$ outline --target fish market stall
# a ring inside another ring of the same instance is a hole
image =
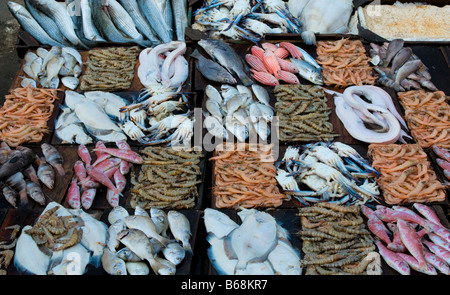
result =
[[[427,21],[441,36],[424,37],[405,24],[397,27],[410,30],[409,35],[385,35],[391,25],[381,21],[375,26],[369,10],[375,8],[363,1],[235,0],[218,1],[102,0],[84,1],[26,0],[24,6],[10,1],[7,6],[22,27],[16,49],[23,59],[0,111],[0,274],[93,275],[395,275],[450,275],[450,205],[447,197],[450,192],[449,52],[446,20]],[[443,3],[418,5],[381,1],[383,11],[419,9],[445,11]]]

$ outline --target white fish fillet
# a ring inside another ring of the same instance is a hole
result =
[[[100,105],[92,101],[88,100],[84,100],[83,103],[76,104],[74,110],[78,117],[86,126],[94,129],[107,130],[111,130],[116,131],[121,133],[121,129],[111,120]]]

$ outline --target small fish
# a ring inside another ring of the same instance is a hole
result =
[[[270,103],[270,99],[269,94],[265,88],[259,85],[255,84],[252,85],[252,90],[259,102],[260,102],[268,106],[270,106],[269,101]]]
[[[390,238],[388,234],[389,230],[385,227],[384,223],[376,216],[373,210],[366,206],[362,205],[361,206],[361,211],[368,219],[367,224],[370,231],[381,240],[387,244],[388,246],[391,242]]]
[[[125,247],[121,249],[116,253],[117,256],[127,262],[139,262],[143,260],[140,258],[128,248],[126,247]]]
[[[80,144],[77,151],[79,156],[85,164],[91,164],[91,157],[89,151],[85,145],[81,144]]]
[[[151,207],[150,210],[150,216],[156,228],[156,232],[161,235],[165,237],[168,237],[167,230],[169,227],[167,214],[161,209],[153,207]]]
[[[111,224],[113,224],[118,221],[122,219],[122,221],[125,217],[129,216],[129,212],[123,207],[121,206],[117,206],[110,211],[108,215],[108,222]]]
[[[165,258],[169,261],[175,265],[179,265],[183,260],[185,257],[185,249],[178,243],[170,243],[164,248],[163,248],[162,252]]]
[[[428,232],[427,234],[431,241],[437,245],[444,248],[446,250],[450,252],[450,243],[444,239],[437,235],[431,232]]]
[[[211,81],[222,83],[231,84],[236,84],[237,82],[235,78],[223,67],[217,63],[211,60],[206,58],[198,52],[197,48],[190,56],[197,59],[196,67],[201,74],[206,78]]]
[[[129,275],[148,275],[150,272],[148,265],[144,262],[141,261],[137,262],[128,262],[127,260],[126,264],[126,268],[128,272]]]
[[[77,78],[75,77],[71,77],[68,76],[61,78],[61,81],[64,86],[72,90],[75,90],[78,86],[80,82],[81,81]]]
[[[121,194],[115,186],[107,176],[101,171],[94,167],[90,165],[86,165],[86,171],[89,176],[90,176],[96,181],[107,187],[107,188],[111,190],[115,193],[121,195]]]
[[[156,232],[156,228],[154,223],[153,222],[150,217],[148,217],[140,215],[131,215],[124,218],[124,222],[128,228],[132,228],[141,230],[148,238],[152,238],[155,239],[165,246],[171,241],[169,239],[162,236]]]
[[[114,254],[109,248],[104,248],[103,253],[101,260],[103,269],[109,274],[112,275],[127,275],[126,262],[121,259]]]
[[[37,173],[32,164],[22,172],[24,176],[28,178],[32,181],[36,183],[39,183],[39,179],[37,175]]]
[[[25,206],[28,204],[27,193],[27,185],[23,175],[21,172],[17,172],[6,179],[5,184],[15,191],[19,193],[21,206]]]
[[[9,204],[15,208],[17,208],[17,199],[18,195],[17,192],[5,185],[2,191],[5,198]]]
[[[450,171],[450,162],[443,159],[438,158],[437,157],[436,162],[441,168],[445,170]]]
[[[393,241],[389,244],[387,246],[388,249],[395,252],[405,252],[406,250],[406,248],[401,240],[398,229],[395,223],[388,223],[387,225],[389,229],[393,232]]]
[[[437,215],[431,208],[424,204],[416,203],[415,204],[414,202],[413,207],[428,220],[434,223],[443,227],[438,216]]]
[[[118,248],[120,244],[119,240],[117,238],[118,233],[126,228],[125,224],[121,221],[119,221],[109,226],[108,231],[108,233],[105,246],[113,253],[116,253],[116,248]]]
[[[67,195],[67,202],[71,208],[78,209],[80,208],[81,204],[80,190],[78,185],[77,183],[77,179],[74,177],[71,182]]]
[[[185,215],[176,211],[172,210],[168,212],[168,221],[170,230],[172,234],[176,240],[182,243],[183,247],[186,251],[193,252],[189,241],[191,236],[190,225],[189,221]]]
[[[424,273],[430,275],[437,275],[437,272],[435,268],[430,264],[426,262],[425,266],[420,266],[420,264],[413,256],[403,253],[398,253],[396,254],[402,258],[402,259],[408,263],[411,268],[419,272]]]
[[[18,172],[20,172],[27,167],[32,164],[36,157],[31,150],[28,149],[23,151],[16,153],[11,157],[9,157],[5,163],[1,165],[0,170],[0,180],[4,180]]]
[[[100,162],[96,163],[94,162],[92,166],[93,166],[100,171],[104,173],[109,170],[120,165],[121,159],[108,157],[106,159]]]
[[[74,169],[75,175],[80,183],[81,182],[87,177],[86,169],[83,162],[79,160],[77,160],[74,165]]]
[[[131,163],[138,164],[142,164],[143,162],[143,158],[137,153],[131,150],[123,150],[112,148],[103,148],[97,149],[97,148],[93,150],[96,151],[107,153],[113,156],[127,161]]]
[[[445,261],[446,263],[450,265],[450,251],[448,251],[444,248],[429,241],[425,240],[423,240],[423,244],[426,245],[429,250],[437,256]]]
[[[149,212],[148,212],[144,209],[138,205],[137,204],[134,211],[134,215],[140,215],[145,216],[150,218]]]
[[[40,162],[37,173],[39,179],[45,186],[51,190],[54,188],[55,180],[55,172],[53,169],[53,167],[46,162],[44,161],[40,161]]]
[[[405,221],[401,219],[397,220],[397,224],[400,236],[403,243],[408,250],[418,262],[420,268],[424,270],[428,268],[424,257],[424,249],[420,239],[417,234],[415,230],[411,228],[409,224]]]
[[[448,264],[442,259],[438,257],[438,256],[427,251],[425,251],[425,259],[427,262],[429,264],[433,266],[442,273],[448,275],[450,275],[450,268]]]
[[[386,51],[386,55],[383,61],[384,68],[385,67],[387,67],[390,63],[392,59],[396,56],[403,47],[404,45],[404,40],[402,39],[394,39],[389,43],[387,48]]]
[[[163,266],[158,269],[158,273],[162,275],[175,275],[176,271],[176,266],[171,262],[167,260],[157,256],[155,256],[155,260]]]
[[[82,207],[86,210],[90,209],[93,203],[97,190],[96,188],[88,188],[90,189],[85,189],[81,195],[81,203]]]
[[[45,196],[40,185],[39,184],[32,181],[28,181],[27,179],[26,184],[27,188],[27,192],[28,196],[39,204],[39,205],[44,206],[45,204]]]
[[[115,173],[113,174],[114,182],[116,186],[116,187],[121,193],[124,190],[127,182],[125,177],[124,177],[120,171],[120,170],[117,169]]]
[[[120,195],[112,190],[108,188],[107,190],[106,197],[107,201],[110,206],[114,208],[118,206],[119,206],[120,199]]]
[[[388,265],[403,275],[410,275],[410,269],[409,264],[394,252],[388,249],[383,245],[381,241],[376,241],[375,243],[378,248],[380,254]]]
[[[291,58],[290,61],[295,65],[299,72],[299,75],[309,81],[317,85],[322,85],[323,83],[323,79],[320,70],[319,70],[307,62],[302,60],[299,60]]]
[[[42,145],[41,143],[41,148],[44,155],[46,161],[56,169],[61,176],[65,176],[65,172],[63,166],[63,158],[56,148],[49,144],[45,143],[43,143]]]

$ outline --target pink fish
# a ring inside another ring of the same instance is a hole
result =
[[[281,70],[289,72],[295,74],[299,72],[297,67],[291,62],[280,58],[277,58],[277,60],[280,65]]]
[[[373,210],[367,207],[368,206],[361,205],[361,212],[368,218],[367,225],[370,231],[381,240],[387,244],[391,243],[388,233],[389,232],[382,221],[374,214]]]
[[[268,72],[262,60],[255,56],[251,54],[246,54],[245,59],[248,64],[253,69],[260,72]]]
[[[274,76],[267,72],[261,72],[256,71],[253,69],[249,70],[252,72],[252,77],[259,82],[264,85],[271,86],[275,86],[280,85],[280,84],[277,78],[274,77]]]
[[[109,178],[107,179],[113,180],[113,177],[116,172],[117,171],[119,170],[118,167],[113,167],[105,171],[104,172],[105,176]]]
[[[84,209],[87,210],[92,206],[97,190],[96,188],[93,188],[89,189],[85,189],[82,194],[81,197],[81,203]]]
[[[421,269],[426,269],[427,267],[426,262],[424,256],[424,248],[421,242],[421,240],[418,236],[415,230],[411,228],[411,226],[405,221],[400,218],[397,222],[397,225],[401,239],[403,243],[408,250],[417,260]]]
[[[279,75],[278,76],[278,77],[280,80],[285,82],[289,84],[300,84],[300,83],[296,75],[290,72],[281,70]]]
[[[100,183],[99,183],[92,178],[91,176],[87,176],[84,180],[80,181],[80,184],[83,189],[98,188],[100,187]]]
[[[126,162],[128,161],[123,160],[120,162],[119,169],[121,174],[124,175],[128,174],[130,171],[131,167],[130,163]]]
[[[407,262],[402,259],[398,254],[390,250],[383,245],[381,241],[377,240],[375,243],[378,248],[380,254],[388,265],[392,268],[396,270],[398,272],[403,275],[410,275],[410,268]]]
[[[421,272],[430,275],[437,275],[437,272],[435,268],[431,265],[425,262],[425,266],[421,267],[419,262],[412,256],[404,253],[397,253],[402,259],[408,263],[411,268],[419,272]]]
[[[443,159],[438,158],[437,157],[436,162],[441,168],[445,170],[450,171],[450,162]]]
[[[91,165],[94,167],[99,170],[103,172],[110,169],[114,167],[117,167],[121,164],[119,163],[123,160],[113,157],[111,157],[101,162],[96,165]]]
[[[93,166],[95,167],[96,166],[100,163],[112,157],[111,155],[106,153],[103,153],[98,157],[97,158],[92,165]]]
[[[265,66],[269,73],[273,75],[274,77],[278,79],[281,72],[281,68],[275,55],[272,51],[265,51],[264,55],[263,56],[263,62]]]
[[[137,153],[131,150],[124,150],[112,148],[99,148],[101,149],[96,149],[94,150],[99,151],[107,153],[113,156],[127,161],[136,164],[142,164],[143,162],[143,158]]]
[[[109,189],[107,189],[106,197],[108,202],[113,208],[118,206],[119,204],[119,194],[118,194],[113,191]]]
[[[108,177],[102,172],[94,167],[90,165],[87,165],[86,168],[87,174],[93,178],[96,181],[105,186],[113,191],[118,194],[120,194],[120,193]]]
[[[278,58],[283,59],[287,58],[290,54],[288,50],[284,48],[280,47],[278,48],[276,48],[278,49],[274,51],[274,53]]]
[[[424,239],[423,244],[427,246],[429,250],[440,258],[447,262],[449,265],[450,263],[450,252],[445,249],[442,247],[426,240],[425,241]]]
[[[116,145],[119,149],[130,150],[131,150],[131,148],[129,144],[127,142],[123,141],[118,141],[117,140]]]
[[[445,249],[450,252],[450,243],[444,239],[437,235],[433,233],[428,233],[428,236],[432,242],[439,246],[443,247]]]
[[[262,62],[264,54],[264,49],[255,45],[251,47],[251,54],[255,56],[261,60]]]
[[[278,46],[272,43],[264,42],[266,43],[262,43],[261,46],[264,50],[266,50],[274,52],[278,49]]]
[[[450,275],[450,268],[448,264],[442,259],[436,255],[427,251],[425,251],[425,260],[430,264],[433,266],[442,273],[448,275]]]
[[[302,54],[294,44],[287,42],[282,42],[278,45],[283,48],[284,48],[289,51],[289,52],[292,56],[293,57],[300,60],[303,56]]]
[[[406,249],[402,241],[401,240],[399,232],[397,227],[395,223],[388,223],[387,225],[389,229],[393,232],[393,239],[392,243],[388,244],[387,247],[389,249],[395,252],[404,252],[407,250]]]
[[[74,167],[75,176],[76,176],[79,182],[82,182],[87,176],[85,167],[82,161],[79,160],[75,162]]]
[[[89,152],[89,151],[85,145],[81,144],[80,144],[78,148],[78,154],[80,158],[81,158],[83,162],[87,164],[91,164],[91,156]]]
[[[106,148],[105,144],[101,141],[98,141],[95,146],[95,149]],[[101,156],[104,153],[96,151],[95,152],[97,158]]]
[[[416,223],[420,225],[425,226],[427,222],[425,219],[419,217],[418,215],[411,211],[414,215],[409,212],[402,211],[398,210],[394,210],[383,206],[377,205],[377,209],[374,211],[378,218],[385,222],[395,222],[399,219],[402,219],[409,222]]]
[[[436,155],[441,158],[445,160],[450,162],[450,151],[441,147],[434,145],[433,144],[432,148]]]
[[[432,232],[436,234],[450,243],[450,231],[446,228],[429,221],[426,220],[426,224],[423,226],[429,231],[427,232]]]
[[[73,178],[67,194],[67,202],[71,208],[78,209],[79,209],[81,204],[80,195],[80,191],[79,187],[77,183],[77,179],[75,177]]]
[[[116,170],[113,177],[114,177],[114,182],[117,188],[122,193],[125,188],[127,182],[125,177],[121,174],[119,170]]]
[[[431,208],[426,205],[418,203],[414,203],[413,206],[414,208],[428,220],[432,222],[441,226],[443,226],[440,221],[439,218],[435,212]]]

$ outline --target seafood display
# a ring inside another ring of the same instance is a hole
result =
[[[22,28],[43,45],[58,46],[73,46],[79,48],[92,48],[106,42],[123,43],[133,43],[144,47],[157,45],[176,39],[184,42],[185,29],[188,25],[187,16],[187,6],[185,1],[176,0],[159,2],[155,1],[93,0],[66,1],[62,4],[55,0],[25,0],[26,7],[8,0],[8,8],[21,25]]]
[[[403,137],[411,138],[402,128],[408,131],[408,126],[403,118],[397,110],[390,95],[386,91],[376,86],[364,85],[362,86],[351,86],[346,88],[342,94],[334,91],[324,90],[329,94],[334,95],[335,112],[349,134],[356,139],[369,143],[378,143],[383,144],[394,143],[398,141],[405,142]]]
[[[368,151],[368,155],[372,160],[372,166],[380,173],[377,182],[382,191],[385,202],[389,205],[436,202],[445,200],[446,196],[443,184],[437,178],[435,171],[433,170],[425,152],[418,144],[370,144]]]
[[[112,210],[108,215],[108,219],[111,223],[108,229],[106,245],[103,251],[102,262],[103,269],[110,275],[148,275],[150,272],[149,265],[153,272],[158,275],[176,275],[177,265],[181,264],[188,253],[192,253],[191,240],[191,228],[189,220],[183,213],[173,210],[167,212],[153,207],[147,211],[139,207],[136,207],[132,216],[125,208],[119,206]]]
[[[287,42],[283,42],[276,44],[265,42],[259,47],[255,45],[251,47],[251,53],[246,54],[245,58],[248,65],[250,65],[253,78],[264,85],[273,86],[277,86],[282,81],[288,84],[300,84],[297,75],[315,84],[323,85],[322,77],[320,72],[321,68],[308,53],[294,44]]]
[[[220,39],[230,39],[234,40],[247,39],[257,43],[267,34],[275,34],[292,32],[295,33],[301,33],[302,27],[300,21],[293,16],[288,10],[287,3],[281,0],[263,0],[258,2],[254,2],[249,0],[233,0],[229,1],[204,1],[202,7],[193,12],[195,20],[191,28],[207,33],[211,38]]]
[[[238,224],[224,213],[216,209],[206,208],[204,211],[204,223],[207,230],[207,240],[210,245],[207,251],[209,260],[219,275],[301,275],[302,271],[301,258],[298,249],[294,248],[289,240],[289,235],[286,229],[279,225],[274,217],[265,212],[254,209],[244,209],[238,213],[242,223]]]
[[[79,211],[65,208],[61,205],[55,202],[50,202],[32,226],[28,225],[24,226],[17,241],[14,258],[14,264],[19,273],[26,274],[44,275],[48,274],[61,275],[81,275],[85,273],[88,264],[99,268],[102,250],[106,241],[107,227],[103,222],[99,221],[83,211]],[[74,253],[79,255],[78,267],[74,268],[70,263],[73,259]],[[55,255],[59,255],[57,260]]]
[[[20,231],[21,230],[21,226],[17,224],[13,225],[11,225],[4,228],[3,230],[10,231],[11,229],[11,233],[9,238],[5,240],[0,242],[0,275],[8,275],[7,270],[9,266],[13,260],[14,254],[14,249],[17,243],[17,239],[18,239],[17,235]]]
[[[86,71],[80,76],[80,89],[84,91],[92,91],[96,90],[103,91],[111,91],[128,90],[131,86],[134,77],[134,73],[138,55],[140,51],[139,47],[135,46],[136,47],[113,47],[105,49],[97,49],[89,50],[87,59],[85,63],[86,67]]]
[[[432,149],[434,153],[437,157],[436,161],[439,167],[440,166],[443,170],[443,172],[445,176],[449,181],[450,179],[450,150],[433,144]]]
[[[418,272],[430,275],[437,275],[438,272],[446,275],[450,274],[450,263],[448,254],[449,230],[442,225],[433,209],[426,205],[418,203],[413,203],[412,209],[400,206],[393,206],[392,209],[378,204],[375,211],[365,206],[361,206],[361,211],[368,219],[368,226],[371,232],[379,239],[376,243],[380,253],[386,263],[402,275],[409,275],[412,269]],[[423,228],[419,230],[417,228],[418,224]],[[418,213],[412,210],[416,209]]]
[[[204,121],[204,125],[210,134],[216,138],[227,140],[231,138],[230,133],[237,138],[238,142],[245,142],[247,138],[252,137],[257,135],[262,141],[267,142],[270,132],[270,127],[269,125],[272,120],[274,113],[272,108],[269,103],[270,98],[267,90],[258,85],[253,84],[251,88],[241,85],[235,87],[225,84],[221,86],[220,91],[211,85],[207,85],[205,91],[206,96],[205,105],[206,110],[202,111],[205,117]]]
[[[411,47],[404,47],[404,39],[395,39],[390,42],[386,42],[381,45],[370,43],[371,48],[369,52],[372,58],[372,62],[375,66],[374,70],[379,74],[379,81],[383,86],[391,87],[397,91],[402,91],[426,89],[433,91],[438,91],[438,90],[431,80],[431,76],[427,68],[423,63],[412,51]]]
[[[93,143],[94,139],[105,142],[127,141],[127,137],[122,122],[125,118],[120,112],[120,107],[124,107],[129,103],[124,99],[116,94],[99,91],[89,91],[82,94],[69,90],[65,92],[65,104],[60,106],[62,112],[56,120],[55,129],[55,135],[64,143],[75,143],[84,145]]]
[[[376,252],[375,241],[365,224],[361,214],[360,206],[344,206],[327,202],[319,202],[310,207],[299,208],[299,212],[302,228],[298,233],[303,244],[302,250],[305,254],[302,260],[302,267],[306,268],[306,275],[312,275],[357,274],[380,275],[382,274],[380,254]]]
[[[375,178],[378,174],[362,156],[352,147],[343,143],[336,141],[330,144],[323,142],[318,142],[314,144],[310,144],[300,147],[289,146],[286,150],[281,160],[277,164],[277,181],[282,188],[283,193],[300,201],[302,205],[306,206],[318,202],[326,201],[334,204],[345,205],[358,205],[373,201],[377,202],[380,197],[378,186],[375,181]],[[311,190],[309,191],[300,190],[305,185]],[[304,151],[300,152],[303,147]]]
[[[279,120],[279,139],[286,142],[295,141],[307,142],[321,140],[331,140],[339,135],[333,133],[333,126],[329,121],[329,116],[332,111],[328,106],[326,97],[323,89],[319,86],[301,85],[279,85],[274,88],[273,93],[276,99],[275,110]]]
[[[41,47],[36,50],[36,52],[30,51],[24,57],[25,63],[22,68],[23,72],[27,75],[21,79],[21,86],[24,87],[30,85],[35,88],[39,85],[39,87],[56,89],[60,87],[60,84],[72,90],[76,89],[80,83],[78,78],[81,74],[83,64],[81,55],[76,49],[69,47],[59,47],[55,46],[48,50]]]
[[[0,140],[7,143],[11,147],[16,147],[24,143],[38,143],[42,141],[45,134],[49,133],[48,121],[52,116],[55,105],[54,102],[59,99],[56,89],[52,89],[34,88],[30,85],[23,88],[18,88],[12,89],[8,95],[5,95],[5,100],[0,110]]]
[[[229,146],[225,145],[216,147],[214,156],[208,160],[214,161],[214,166],[213,171],[214,175],[212,192],[214,200],[214,204],[216,208],[272,208],[281,206],[284,200],[288,199],[284,194],[279,191],[276,179],[276,168],[275,168],[271,145],[240,143]]]
[[[398,100],[405,110],[405,118],[411,131],[413,137],[422,148],[429,148],[435,145],[445,148],[450,148],[450,138],[449,134],[450,130],[450,121],[449,119],[450,107],[448,103],[449,97],[442,91],[430,92],[423,90],[413,90],[406,92],[398,92]]]
[[[195,206],[199,193],[197,185],[203,181],[200,179],[201,172],[199,164],[203,156],[201,152],[180,150],[168,147],[147,147],[139,151],[143,159],[139,172],[132,171],[131,176],[130,203],[133,208],[140,207],[144,209],[156,208],[173,209],[187,209]]]
[[[374,85],[377,78],[376,77],[373,72],[373,68],[370,64],[371,59],[366,55],[366,51],[361,41],[359,40],[351,40],[347,38],[343,38],[336,41],[317,41],[317,61],[322,67],[322,74],[325,85],[329,85],[342,87],[346,87],[352,85]]]

